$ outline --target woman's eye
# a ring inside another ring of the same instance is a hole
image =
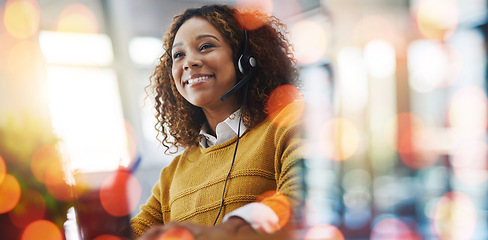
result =
[[[173,54],[173,59],[176,59],[184,55],[182,54],[184,53],[178,52],[177,52]]]
[[[215,46],[212,44],[204,44],[200,46],[200,50],[202,50],[200,51],[210,48]]]

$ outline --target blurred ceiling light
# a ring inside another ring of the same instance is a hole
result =
[[[161,57],[164,52],[162,41],[160,39],[151,37],[135,37],[130,40],[129,47],[129,54],[132,61],[136,64],[146,66],[157,64],[157,60]]]
[[[114,58],[111,40],[108,36],[100,34],[88,34],[70,33],[52,32],[44,31],[40,33],[39,40],[41,50],[48,64],[71,65],[94,66],[108,66],[112,64]]]
[[[31,37],[38,31],[40,23],[40,9],[36,1],[32,0],[19,0],[17,1],[7,1],[3,18],[6,29],[9,34],[17,38],[23,39]]]
[[[308,20],[304,20],[294,24],[290,31],[292,38],[292,43],[294,44],[295,50],[294,54],[299,64],[305,65],[314,63],[321,59],[325,53],[327,48],[328,40],[327,35],[325,31],[322,26],[317,23],[313,21]]]
[[[382,78],[393,77],[395,73],[396,67],[396,59],[395,50],[393,46],[389,42],[382,40],[374,40],[367,43],[364,50],[364,55],[366,63],[368,70],[372,77],[377,78]]]
[[[459,21],[459,10],[457,5],[455,1],[451,0],[422,0],[418,3],[417,16],[417,21],[418,27],[420,31],[425,37],[430,39],[435,40],[443,41],[448,39],[453,33],[456,29]]]
[[[68,6],[64,9],[59,17],[57,28],[57,31],[62,32],[67,32],[90,33],[98,33],[99,27],[96,19],[92,11],[88,7],[84,5],[79,3],[75,3]]]

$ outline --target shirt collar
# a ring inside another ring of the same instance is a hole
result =
[[[231,139],[236,136],[237,136],[237,132],[239,127],[239,122],[240,122],[240,128],[239,133],[240,137],[247,129],[245,125],[240,121],[239,121],[240,117],[240,109],[228,116],[224,121],[219,123],[216,128],[216,137],[211,134],[206,124],[202,128],[199,134],[203,136],[200,141],[200,145],[204,148],[210,147],[227,141]]]

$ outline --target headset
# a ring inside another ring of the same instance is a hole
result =
[[[257,63],[256,59],[250,54],[249,49],[249,45],[247,32],[248,31],[244,30],[245,39],[244,46],[244,50],[242,54],[239,58],[237,63],[239,71],[244,77],[238,82],[228,91],[220,97],[220,101],[224,101],[235,93],[244,86],[246,86],[243,99],[243,105],[246,101],[247,93],[249,84],[246,84],[257,74],[257,68],[256,70]],[[243,108],[241,108],[238,126],[236,144],[231,165],[224,184],[219,211],[213,225],[215,225],[221,213],[223,207],[226,187],[227,186],[227,182],[230,176],[235,160],[239,142],[240,136],[240,127],[241,125]]]
[[[256,75],[257,71],[257,62],[255,58],[250,54],[249,48],[249,44],[248,35],[246,30],[244,30],[245,40],[244,44],[244,49],[242,55],[238,58],[237,64],[239,71],[244,77],[238,82],[233,87],[220,97],[220,101],[224,101],[228,98],[234,94],[245,85]]]

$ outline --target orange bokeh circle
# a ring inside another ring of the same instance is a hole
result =
[[[240,25],[244,28],[248,30],[254,30],[259,28],[266,24],[269,18],[269,14],[271,13],[273,8],[273,4],[271,0],[248,0],[244,1],[242,0],[238,0],[235,5],[237,10],[235,13],[235,16]]]
[[[27,189],[22,191],[21,197],[18,203],[14,209],[8,213],[10,219],[13,224],[20,228],[24,228],[30,224],[30,223],[43,218],[45,214],[46,204],[42,195],[37,191],[33,189]]]
[[[18,203],[20,199],[21,195],[21,190],[20,185],[16,178],[10,174],[6,174],[4,179],[2,183],[0,185],[0,214],[8,212],[12,210]]]
[[[186,229],[181,227],[176,227],[167,231],[158,238],[157,240],[194,240],[194,238],[192,234]]]
[[[49,221],[45,220],[38,220],[28,225],[22,234],[22,240],[62,240],[63,238],[62,234],[59,228],[53,223]]]
[[[124,240],[127,238],[124,238],[108,234],[105,234],[101,235],[93,239],[94,240]]]
[[[314,226],[310,229],[308,231],[305,235],[305,236],[304,240],[319,240],[317,239],[324,240],[343,240],[345,239],[342,233],[338,228],[333,225],[323,223],[325,224],[319,224]]]
[[[129,214],[138,207],[137,205],[141,195],[142,190],[139,181],[131,173],[124,171],[118,171],[105,179],[100,190],[100,200],[103,207],[108,213],[114,216],[125,216]]]
[[[5,177],[6,173],[6,165],[4,160],[0,155],[0,186],[3,181]]]
[[[279,219],[279,227],[282,228],[287,224],[290,218],[291,214],[291,209],[290,204],[286,196],[276,191],[269,191],[262,194],[258,197],[257,202],[264,204],[269,207],[275,212]]]
[[[61,165],[61,160],[60,155],[55,145],[46,145],[39,148],[34,152],[31,163],[31,169],[33,174],[36,179],[42,183],[45,183],[46,175],[51,183],[55,182],[59,182],[60,173],[62,173],[60,163]]]
[[[278,87],[272,91],[268,99],[266,106],[266,110],[268,114],[268,118],[272,120],[274,124],[281,126],[287,126],[291,125],[295,123],[302,118],[305,108],[305,103],[303,100],[302,102],[303,96],[299,90],[295,86],[286,84]]]

